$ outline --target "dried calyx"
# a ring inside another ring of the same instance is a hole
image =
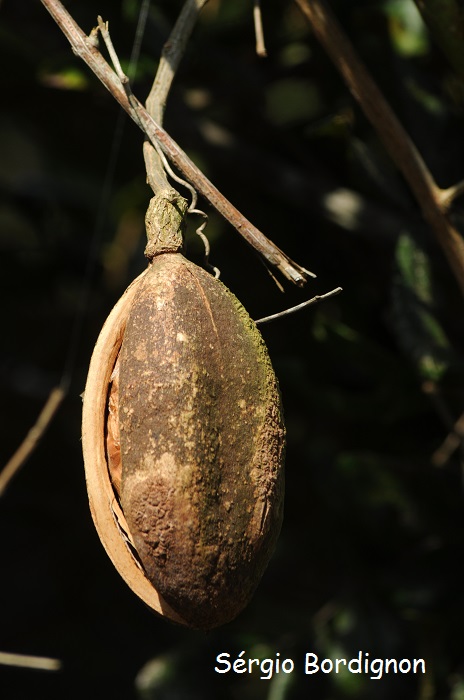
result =
[[[90,502],[97,529],[113,562],[132,588],[159,613],[195,628],[208,629],[233,619],[248,603],[272,554],[281,526],[284,488],[283,467],[285,436],[278,384],[262,337],[240,302],[223,284],[180,254],[186,202],[172,191],[153,198],[147,213],[149,267],[131,286],[104,327],[91,364],[85,396],[83,442]],[[107,478],[104,495],[94,493]],[[89,427],[97,416],[98,429]],[[128,575],[130,560],[135,569]],[[116,528],[119,538],[115,553]]]

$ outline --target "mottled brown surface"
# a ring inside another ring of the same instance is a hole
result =
[[[120,434],[122,465],[122,507],[149,579],[172,606],[195,627],[210,628],[232,619],[248,602],[268,562],[280,529],[283,505],[283,470],[284,432],[277,383],[261,336],[240,303],[219,281],[178,254],[166,254],[155,258],[139,289],[128,320],[120,357],[119,394]]]
[[[107,410],[105,442],[107,465],[112,485],[118,497],[120,498],[121,490],[122,468],[120,450],[119,427],[119,405],[118,401],[119,387],[119,358],[111,375],[107,406]]]

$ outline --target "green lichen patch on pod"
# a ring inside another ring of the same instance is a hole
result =
[[[192,627],[208,629],[232,620],[248,603],[272,554],[281,527],[284,488],[283,463],[285,436],[277,381],[262,337],[242,305],[222,283],[176,252],[155,256],[136,294],[128,318],[119,359],[119,422],[122,466],[121,505],[147,577],[166,600]]]

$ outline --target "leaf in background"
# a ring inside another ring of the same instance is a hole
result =
[[[406,2],[403,0],[388,0],[385,4],[385,9],[389,19],[391,36],[396,50],[400,55],[410,57],[423,55],[428,51],[428,39],[422,19],[413,2]]]
[[[461,78],[464,78],[464,14],[461,3],[456,2],[456,0],[415,0],[416,3],[436,42],[440,47],[454,69]]]
[[[71,67],[58,70],[43,70],[39,76],[40,82],[47,87],[64,90],[85,90],[88,86],[88,79],[84,70],[76,67]]]
[[[429,257],[409,233],[404,233],[399,236],[396,248],[395,261],[396,266],[392,290],[392,316],[395,329],[401,346],[414,362],[422,378],[437,381],[441,378],[448,368],[450,359],[450,346],[446,335],[435,313]]]
[[[317,88],[312,81],[295,78],[285,78],[276,81],[268,87],[266,97],[268,118],[271,122],[278,126],[287,126],[296,122],[310,120],[320,115],[323,108],[321,97]]]

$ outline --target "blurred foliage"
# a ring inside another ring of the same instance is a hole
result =
[[[428,25],[434,38],[449,61],[460,77],[464,79],[464,49],[463,45],[464,33],[464,16],[462,4],[456,0],[415,0],[417,6],[422,14],[425,21]]]
[[[203,698],[289,700],[459,699],[464,697],[463,583],[460,565],[464,545],[462,450],[451,451],[439,467],[432,459],[464,410],[463,301],[441,251],[401,178],[292,1],[262,2],[268,59],[255,57],[251,0],[210,0],[195,31],[169,100],[165,123],[172,135],[232,202],[293,258],[319,275],[305,290],[288,288],[283,296],[255,255],[213,211],[207,228],[214,265],[256,319],[342,285],[342,296],[262,328],[283,389],[288,435],[286,516],[278,549],[251,604],[235,621],[206,635],[178,628],[152,616],[119,579],[94,533],[87,505],[80,447],[80,399],[92,346],[108,312],[132,278],[143,268],[143,216],[150,195],[145,182],[139,130],[131,123],[120,124],[117,105],[76,57],[39,1],[5,0],[0,4],[1,109],[0,118],[0,270],[3,330],[0,351],[2,465],[17,447],[64,368],[71,344],[74,371],[70,394],[43,442],[0,502],[2,545],[0,650],[51,656],[63,660],[63,670],[55,675],[0,666],[1,700],[30,698],[178,700]],[[443,188],[463,178],[464,92],[461,74],[442,50],[444,42],[425,26],[412,0],[333,0],[334,11]],[[304,675],[304,654],[314,652],[321,658],[354,657],[362,650],[374,658],[425,658],[427,674],[389,674],[378,680],[349,673]],[[113,40],[125,66],[130,56],[140,3],[83,0],[66,4],[87,32],[100,14],[109,21]],[[147,95],[160,52],[182,3],[178,0],[153,0],[133,87],[141,100]],[[248,657],[294,659],[295,673],[261,681],[259,674],[215,674],[216,654],[228,652],[233,660],[244,649]],[[189,232],[189,257],[201,262],[201,246]],[[86,308],[76,347],[72,342],[75,318]],[[459,226],[463,219],[459,200],[451,212]],[[88,305],[82,287],[91,290]]]
[[[399,341],[417,364],[419,374],[424,378],[437,383],[449,368],[448,356],[450,349],[447,337],[433,310],[434,296],[431,286],[431,266],[428,256],[408,234],[400,234],[397,241],[396,254],[397,274],[393,280],[392,295],[392,311]]]

